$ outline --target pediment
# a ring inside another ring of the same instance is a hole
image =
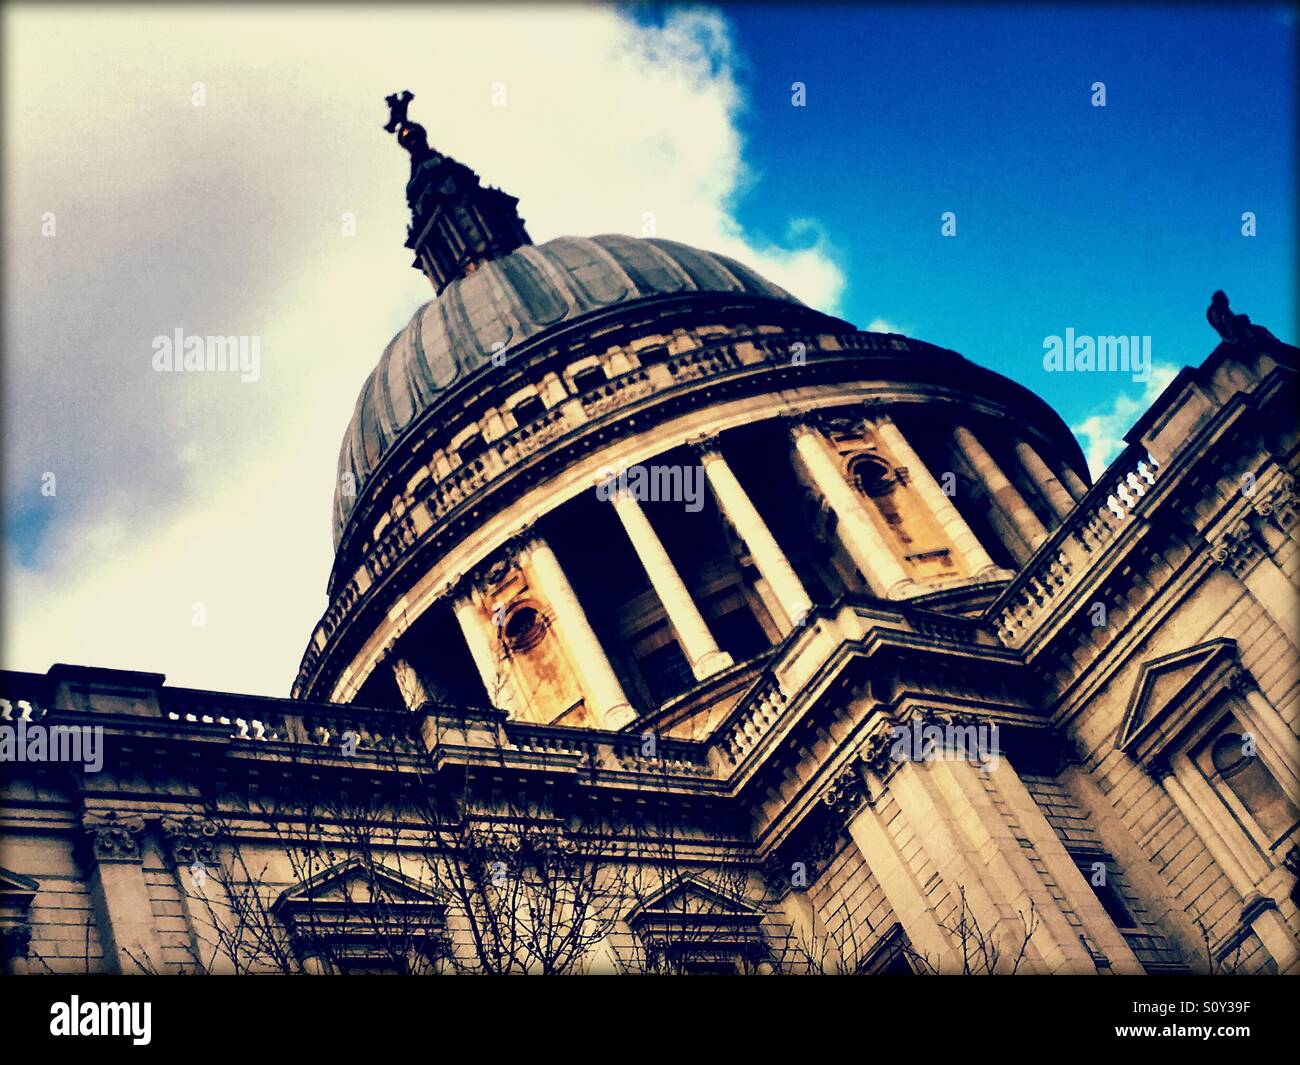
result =
[[[25,914],[34,899],[39,887],[39,881],[33,878],[0,867],[0,916],[11,917]]]
[[[1239,654],[1235,640],[1219,638],[1150,660],[1141,667],[1120,728],[1117,747],[1148,765],[1163,754],[1221,691],[1229,675],[1239,668]]]
[[[39,881],[31,877],[16,873],[0,866],[0,895],[7,895],[16,893],[33,895],[39,889]]]
[[[635,906],[626,919],[635,930],[639,925],[660,924],[666,921],[695,923],[704,920],[714,924],[746,925],[760,923],[764,915],[762,909],[740,896],[693,874],[687,874],[674,879]]]
[[[283,916],[290,916],[305,909],[345,905],[362,908],[380,899],[386,906],[395,903],[442,905],[442,900],[435,890],[411,877],[380,864],[368,864],[355,856],[320,871],[304,881],[284,891],[272,906],[273,911]]]

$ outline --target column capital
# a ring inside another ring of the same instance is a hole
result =
[[[1259,686],[1254,676],[1245,668],[1239,667],[1232,670],[1227,679],[1228,687],[1237,695],[1244,698],[1251,692],[1258,690]]]
[[[480,593],[488,594],[501,583],[517,564],[519,558],[527,549],[531,541],[530,535],[525,529],[521,529],[488,555],[471,573],[467,579]]]
[[[472,582],[469,576],[463,573],[449,576],[444,584],[443,589],[439,598],[446,598],[454,604],[459,601],[469,596]]]
[[[869,396],[862,401],[861,409],[866,420],[873,423],[878,423],[884,421],[892,422],[890,415],[892,404],[880,396]]]
[[[217,846],[222,834],[219,825],[214,821],[199,815],[178,817],[164,817],[161,822],[161,831],[168,843],[167,856],[175,867],[189,867],[197,863],[204,865],[216,865],[218,861]]]
[[[1165,782],[1167,778],[1172,779],[1174,775],[1174,769],[1172,763],[1165,756],[1156,756],[1146,763],[1144,767],[1148,775],[1157,782]]]
[[[1225,533],[1212,545],[1210,553],[1213,560],[1236,577],[1242,578],[1261,554],[1263,546],[1257,534],[1248,521],[1243,519]]]
[[[103,811],[87,811],[82,820],[83,841],[87,855],[95,864],[119,862],[140,863],[143,857],[142,846],[144,823],[142,816],[113,810]]]
[[[833,814],[841,824],[847,824],[862,809],[871,804],[872,799],[867,784],[862,775],[859,758],[855,757],[849,767],[840,773],[822,793],[821,801]]]
[[[1271,521],[1282,531],[1288,531],[1295,522],[1297,507],[1296,478],[1289,474],[1282,474],[1268,492],[1263,493],[1252,502],[1253,509],[1262,517]]]
[[[897,720],[887,719],[869,735],[858,751],[857,758],[864,769],[875,776],[883,784],[901,764],[895,750],[897,731],[901,726]]]
[[[687,441],[687,447],[693,455],[702,460],[706,460],[711,457],[722,458],[721,445],[719,434],[710,432],[702,434]]]
[[[802,436],[816,431],[805,412],[784,414],[781,419],[787,432],[794,441]]]

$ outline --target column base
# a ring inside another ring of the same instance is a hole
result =
[[[609,731],[619,731],[635,721],[638,716],[635,710],[627,703],[621,703],[605,711],[602,718],[602,728]]]
[[[917,583],[914,579],[908,577],[896,582],[887,589],[884,599],[907,599],[931,590]]]
[[[692,670],[697,680],[702,681],[732,666],[734,662],[730,654],[720,650],[707,652],[697,661],[692,664]]]

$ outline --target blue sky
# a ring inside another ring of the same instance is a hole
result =
[[[388,341],[432,293],[405,250],[405,155],[383,131],[385,95],[408,87],[432,142],[519,198],[532,238],[614,232],[641,235],[649,213],[658,235],[735,256],[807,302],[869,328],[887,327],[954,349],[1035,389],[1060,411],[1099,467],[1175,366],[1200,362],[1216,343],[1203,315],[1214,288],[1284,339],[1296,340],[1294,22],[1281,8],[1176,10],[791,7],[687,8],[521,5],[6,5],[3,10],[5,254],[3,432],[5,630],[0,665],[44,671],[55,660],[165,672],[173,683],[283,695],[325,601],[338,448],[361,385]],[[1042,342],[1069,329],[1080,335],[1149,335],[1159,373],[1148,386],[1114,374],[1045,374]],[[185,332],[260,337],[259,380],[152,372],[153,338]],[[1258,236],[1241,236],[1242,212],[1256,212]],[[1091,107],[1093,82],[1106,83],[1107,107]],[[939,235],[944,211],[956,213],[957,236]],[[806,107],[792,107],[792,82],[806,85]]]
[[[740,59],[737,75],[749,104],[738,119],[753,183],[736,207],[741,223],[781,239],[790,214],[809,216],[825,228],[848,279],[841,311],[859,326],[881,316],[911,335],[949,347],[1033,387],[1074,425],[1121,392],[1140,398],[1143,386],[1113,375],[1048,374],[1042,370],[1043,338],[1072,328],[1080,335],[1151,335],[1153,360],[1176,365],[1199,362],[1218,341],[1203,317],[1213,289],[1224,288],[1234,307],[1293,343],[1297,337],[1295,19],[1281,7],[1083,8],[876,8],[849,4],[809,9],[766,4],[727,9]],[[957,237],[940,237],[941,212],[956,212]],[[1244,211],[1256,212],[1258,236],[1240,235]],[[806,107],[791,106],[791,84],[807,85]],[[1095,81],[1106,83],[1106,107],[1090,105]]]

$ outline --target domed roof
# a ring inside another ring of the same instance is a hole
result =
[[[500,353],[554,326],[606,308],[649,297],[696,292],[731,292],[795,302],[791,295],[731,258],[667,240],[603,234],[592,238],[561,237],[540,245],[525,245],[448,284],[438,297],[421,306],[408,325],[394,337],[364,384],[341,448],[334,509],[334,540],[336,545],[365,482],[403,432],[448,389]],[[351,473],[356,493],[345,497],[341,490],[346,475]]]

